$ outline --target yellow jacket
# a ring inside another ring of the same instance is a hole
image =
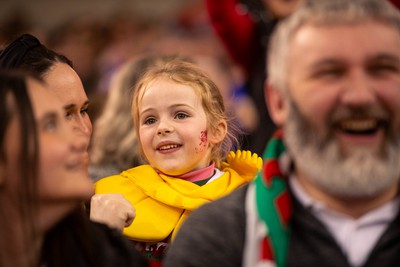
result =
[[[149,165],[144,165],[129,169],[118,175],[109,176],[98,181],[95,185],[95,190],[96,194],[116,193],[123,194],[132,204],[135,208],[136,212],[136,216],[132,224],[124,229],[124,235],[133,240],[145,242],[154,242],[164,240],[172,233],[172,238],[191,211],[206,203],[216,199],[229,193],[240,186],[252,180],[262,166],[262,161],[260,157],[247,151],[239,151],[235,153],[231,152],[227,159],[227,163],[224,163],[223,174],[215,180],[202,186],[196,184],[182,179],[169,177],[168,175],[159,174]]]

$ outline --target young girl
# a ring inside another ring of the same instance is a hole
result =
[[[262,164],[260,157],[247,151],[232,152],[227,156],[231,148],[238,143],[227,123],[223,99],[216,85],[195,65],[184,61],[174,60],[150,70],[138,81],[133,98],[132,109],[135,128],[140,142],[142,155],[149,164],[129,169],[119,174],[102,179],[96,183],[95,190],[97,194],[119,193],[124,195],[136,209],[136,216],[132,224],[124,229],[124,235],[135,242],[150,260],[153,266],[159,266],[168,244],[171,241],[185,218],[195,209],[230,192],[253,179]],[[227,163],[221,161],[227,158]]]
[[[106,176],[117,174],[128,168],[134,167],[144,163],[141,156],[138,142],[136,132],[132,130],[134,128],[131,116],[131,105],[133,92],[132,85],[136,84],[141,75],[150,67],[160,65],[176,57],[171,55],[166,55],[144,54],[142,55],[133,57],[125,63],[115,74],[112,78],[106,101],[101,115],[97,120],[94,129],[90,153],[90,158],[89,175],[95,181]]]
[[[118,232],[103,225],[91,222],[82,211],[82,201],[89,199],[93,193],[93,185],[87,174],[85,163],[85,137],[75,135],[71,126],[67,121],[60,103],[42,82],[30,77],[0,72],[0,231],[0,267],[10,267],[57,266],[62,267],[79,266],[83,267],[98,266],[115,266],[138,267],[147,266],[147,262],[139,252],[131,249],[130,245]]]

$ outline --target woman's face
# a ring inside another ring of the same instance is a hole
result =
[[[86,163],[86,138],[81,135],[75,135],[71,126],[66,119],[62,108],[57,98],[51,93],[51,89],[45,87],[36,81],[32,80],[28,80],[28,86],[36,123],[39,149],[39,169],[37,185],[38,191],[39,208],[38,223],[39,229],[44,231],[50,228],[84,200],[89,199],[93,193],[93,185],[87,174]],[[16,115],[9,124],[9,128],[6,134],[6,150],[8,162],[15,167],[21,167],[19,161],[18,153],[20,146],[16,141],[21,134],[18,119],[18,115]],[[18,192],[16,187],[21,186],[10,180],[10,187],[12,192]],[[15,169],[7,169],[10,174],[15,173]],[[21,180],[21,178],[12,180]]]
[[[85,140],[85,150],[87,151],[89,145],[92,132],[92,125],[87,112],[89,103],[89,101],[79,77],[75,71],[68,65],[64,63],[56,63],[44,77],[43,77],[50,90],[58,99],[61,102],[67,122],[71,125],[76,136],[83,136]],[[88,163],[88,155],[86,151],[86,166]]]

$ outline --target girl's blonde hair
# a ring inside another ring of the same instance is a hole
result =
[[[239,142],[237,136],[239,129],[233,121],[229,118],[225,112],[225,107],[223,98],[216,84],[210,79],[206,73],[193,63],[186,61],[176,59],[159,66],[149,69],[141,78],[137,84],[134,92],[132,104],[132,114],[136,132],[140,144],[139,128],[140,124],[139,119],[139,108],[143,96],[146,91],[156,80],[163,79],[167,79],[180,84],[187,85],[194,89],[196,93],[199,97],[207,119],[207,127],[210,131],[215,133],[219,131],[218,125],[221,121],[225,121],[228,125],[228,129],[224,139],[219,143],[214,145],[211,152],[211,161],[215,162],[217,168],[219,168],[221,163],[226,157],[230,150],[239,148]],[[142,154],[144,156],[142,147],[140,145]]]

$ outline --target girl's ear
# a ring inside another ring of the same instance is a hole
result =
[[[208,136],[209,142],[212,144],[216,144],[222,141],[225,137],[227,133],[227,122],[224,120],[223,120],[218,123],[217,129],[210,134]]]

